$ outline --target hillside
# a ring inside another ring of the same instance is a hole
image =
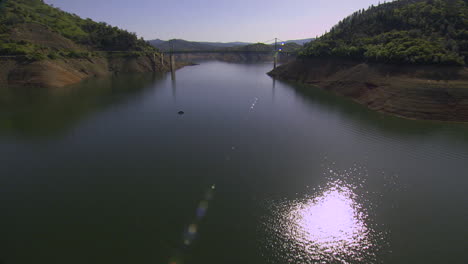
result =
[[[155,52],[156,50],[134,34],[102,22],[97,23],[89,19],[82,19],[76,15],[65,12],[47,5],[41,0],[2,0],[0,22],[0,55],[26,55],[38,59],[64,57],[91,56],[93,51],[114,51]]]
[[[304,57],[332,57],[349,58],[363,61],[405,64],[426,64],[465,65],[468,61],[468,0],[398,0],[393,2],[387,3],[361,10],[342,20],[327,33],[314,42],[309,43],[301,54]]]
[[[0,56],[25,56],[29,59],[37,60],[63,58],[76,58],[98,56],[101,51],[111,52],[122,51],[140,54],[158,51],[154,48],[164,51],[170,51],[172,47],[178,51],[192,51],[223,50],[238,47],[252,45],[251,43],[241,42],[198,42],[176,39],[165,41],[159,39],[151,40],[147,42],[139,38],[133,33],[109,25],[103,22],[98,23],[88,19],[83,19],[74,14],[70,14],[48,5],[41,0],[0,0]],[[301,45],[311,39],[286,41],[287,44],[297,44]],[[296,50],[298,46],[290,46],[287,48]]]
[[[47,5],[41,0],[0,0],[0,83],[39,86],[62,86],[77,82],[85,78],[119,72],[141,72],[166,71],[167,66],[162,65],[159,52],[145,41],[138,38],[135,34],[109,25],[103,22],[98,23],[88,19],[83,19],[78,16]]]
[[[373,110],[412,119],[418,119],[463,122],[468,122],[468,70],[465,66],[468,58],[468,17],[467,0],[398,0],[357,12],[340,22],[327,33],[314,42],[308,43],[300,53],[298,59],[275,69],[269,74],[280,79],[303,83],[315,88],[320,88],[351,99]]]

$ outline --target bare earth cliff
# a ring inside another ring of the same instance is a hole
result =
[[[464,122],[468,122],[468,71],[467,67],[447,66],[424,66],[408,65],[404,66],[384,64],[374,64],[356,62],[351,60],[336,59],[305,58],[280,66],[268,74],[280,79],[303,83],[330,91],[338,95],[349,97],[355,101],[377,111],[412,119],[419,119]]]
[[[101,57],[81,59],[71,59],[49,60],[33,61],[35,62],[8,59],[0,60],[0,85],[14,85],[42,87],[62,87],[79,82],[90,77],[102,77],[120,73],[145,72],[164,72],[169,70],[169,61],[163,65],[156,59],[145,56],[139,57]]]

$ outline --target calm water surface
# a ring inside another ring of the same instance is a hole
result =
[[[200,65],[179,70],[174,81],[170,76],[135,75],[88,81],[72,87],[55,90],[33,89],[0,89],[0,264],[163,263],[214,263],[468,263],[468,194],[468,125],[403,120],[368,111],[363,107],[321,91],[276,81],[264,74],[271,68],[271,64],[230,64],[218,62],[205,62]]]

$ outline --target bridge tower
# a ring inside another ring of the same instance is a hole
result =
[[[274,50],[275,48],[274,53],[274,69],[276,69],[277,65],[277,58],[278,54],[277,45],[277,38],[275,38],[275,41]]]

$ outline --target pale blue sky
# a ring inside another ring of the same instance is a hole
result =
[[[260,42],[277,37],[283,40],[309,38],[323,33],[343,18],[360,9],[366,8],[372,4],[376,5],[379,0],[229,0],[97,0],[46,0],[44,1],[69,12],[75,13],[80,16],[98,21],[103,21],[136,33],[148,40],[158,38],[166,40],[176,38],[198,41],[220,41],[224,42],[235,41]]]

